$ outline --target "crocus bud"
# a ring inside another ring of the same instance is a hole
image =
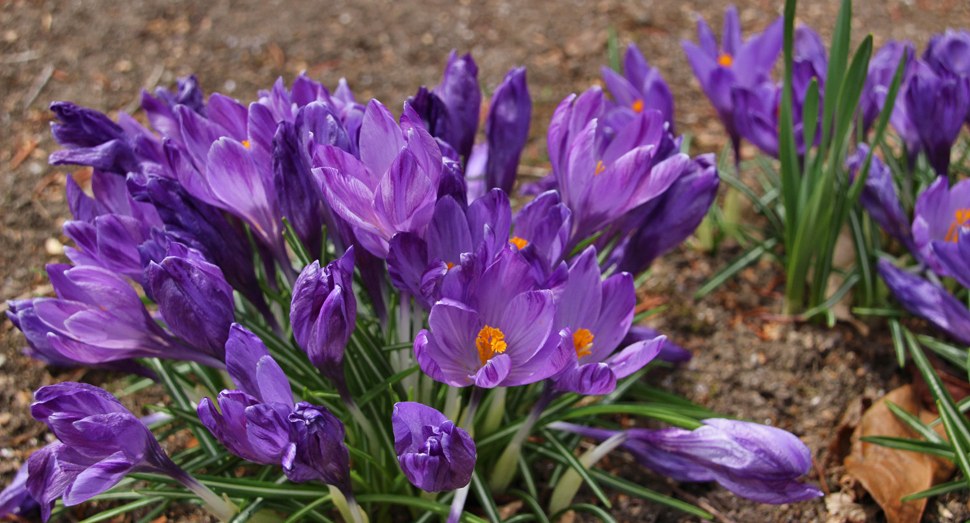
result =
[[[942,331],[961,343],[970,345],[970,315],[965,304],[950,294],[942,287],[936,285],[916,275],[895,267],[888,260],[882,259],[878,262],[878,271],[895,298],[911,313],[925,319]]]
[[[417,402],[402,402],[395,404],[392,416],[395,446],[401,468],[411,483],[418,488],[430,492],[451,491],[469,485],[476,459],[476,447],[474,441],[466,431],[458,427],[437,410]]]
[[[877,156],[873,155],[864,187],[860,195],[860,201],[872,218],[891,236],[904,243],[909,251],[916,253],[916,249],[908,217],[896,193],[891,170]],[[846,166],[853,180],[863,165],[870,150],[867,144],[860,143],[855,153],[846,159]]]
[[[945,70],[937,72],[923,62],[918,60],[906,91],[904,101],[906,108],[926,153],[928,161],[938,175],[944,176],[948,174],[951,149],[959,133],[970,107],[970,79],[953,75]]]
[[[812,468],[811,452],[796,436],[784,430],[760,424],[720,418],[702,420],[703,426],[692,430],[673,428],[657,430],[649,429],[628,429],[622,448],[630,452],[643,465],[679,481],[692,482],[716,481],[739,496],[761,503],[776,504],[792,503],[821,496],[822,492],[813,485],[796,481]],[[548,427],[572,432],[599,440],[606,440],[622,432],[593,428],[555,421]]]
[[[121,175],[140,169],[133,147],[133,142],[121,127],[102,113],[89,109],[80,107],[70,102],[52,102],[50,109],[61,123],[51,123],[51,131],[56,141],[66,148],[50,154],[49,161],[51,165],[77,164],[90,166],[96,169]]]
[[[35,392],[36,401],[31,407],[32,416],[46,424],[60,441],[33,453],[28,461],[27,491],[40,504],[43,520],[47,520],[56,499],[62,497],[66,507],[79,504],[113,487],[127,474],[133,472],[151,472],[169,475],[204,498],[216,515],[223,519],[231,517],[233,512],[222,500],[172,462],[160,447],[151,431],[108,392],[87,384],[66,382],[44,387]]]
[[[487,189],[499,188],[510,194],[516,177],[519,160],[527,139],[532,109],[532,101],[527,87],[525,67],[518,67],[509,71],[493,94],[485,129],[488,145],[488,155],[485,173]]]
[[[466,157],[470,154],[478,128],[481,100],[481,92],[478,82],[478,67],[469,53],[460,57],[453,49],[450,54],[441,85],[435,88],[433,92],[441,101],[446,108],[448,123],[444,133],[434,135],[441,138],[448,143],[461,155]]]
[[[318,260],[303,269],[294,286],[291,307],[291,322],[296,341],[308,355],[310,360],[322,373],[335,382],[343,382],[343,357],[345,348],[356,323],[357,305],[352,288],[354,265],[354,250],[351,246],[342,257],[321,268]]]
[[[297,430],[298,438],[296,453],[285,456],[283,462],[284,471],[290,480],[298,482],[319,479],[325,483],[335,486],[348,498],[352,498],[349,463],[349,451],[344,443],[345,427],[326,407],[314,405],[306,402],[298,402],[289,416],[289,420]]]
[[[269,465],[281,465],[284,455],[291,454],[295,451],[297,436],[296,429],[288,422],[288,417],[294,406],[293,396],[287,378],[259,338],[238,324],[232,324],[226,345],[226,362],[228,372],[240,390],[223,390],[218,397],[218,411],[210,398],[202,398],[197,410],[200,419],[206,427],[230,452],[251,462]]]
[[[230,327],[234,319],[234,306],[232,289],[226,281],[220,269],[216,266],[201,260],[169,256],[159,263],[151,262],[147,269],[147,278],[152,294],[169,329],[181,339],[191,345],[204,349],[222,359]]]

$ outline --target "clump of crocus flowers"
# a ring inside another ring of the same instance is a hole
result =
[[[635,47],[629,47],[622,72],[603,71],[613,99],[598,87],[563,100],[546,133],[553,172],[530,189],[535,198],[527,202],[514,194],[516,170],[531,124],[531,101],[524,68],[512,69],[493,92],[481,142],[477,144],[481,98],[477,66],[471,56],[451,54],[440,86],[419,89],[397,117],[377,100],[360,103],[343,80],[333,92],[302,74],[287,88],[281,79],[249,106],[217,93],[205,98],[195,76],[181,79],[175,91],[142,92],[142,107],[151,129],[122,111],[116,120],[66,102],[53,103],[55,139],[66,148],[51,155],[51,164],[92,167],[91,197],[69,177],[68,200],[73,217],[63,227],[76,246],[67,251],[73,265],[47,266],[56,296],[11,302],[7,315],[24,334],[31,354],[56,366],[83,365],[136,374],[165,384],[175,401],[165,423],[188,419],[206,456],[187,463],[212,475],[247,464],[263,466],[251,493],[262,501],[246,509],[303,513],[334,505],[348,522],[387,517],[373,503],[402,503],[423,489],[425,505],[458,521],[474,482],[479,496],[506,489],[519,471],[527,437],[554,412],[566,412],[583,396],[611,394],[657,358],[680,362],[691,355],[648,327],[635,326],[635,276],[694,231],[716,195],[719,180],[712,155],[690,158],[674,133],[671,90]],[[167,457],[150,430],[105,390],[67,382],[38,390],[32,411],[60,441],[35,453],[0,499],[2,513],[24,513],[39,505],[46,520],[60,497],[66,507],[100,496],[130,473],[167,475],[197,494],[216,517],[228,521],[237,509]],[[724,448],[785,446],[770,459],[726,471],[695,459],[696,474],[675,475],[685,481],[719,481],[741,495],[778,504],[820,495],[817,488],[794,480],[805,472],[806,447],[780,429],[739,431],[714,419],[699,428],[633,435],[625,449],[639,442],[668,442],[645,463],[661,471],[695,458],[688,441]],[[740,67],[753,50],[732,32],[715,64]],[[320,503],[302,506],[277,488],[287,482],[319,485]],[[496,437],[499,426],[510,419],[518,428]],[[740,488],[756,482],[771,493]]]

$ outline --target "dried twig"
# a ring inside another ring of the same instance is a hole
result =
[[[26,113],[30,106],[39,95],[51,78],[54,71],[54,66],[49,63],[45,65],[28,94],[25,100],[24,107],[24,112]]]
[[[144,85],[145,90],[150,91],[157,85],[164,71],[164,66],[161,64],[156,64],[151,74]],[[124,111],[130,115],[137,111],[141,106],[141,96],[139,95],[126,106],[125,106]]]
[[[0,57],[0,63],[7,64],[22,63],[34,60],[41,57],[42,55],[41,51],[29,50]]]

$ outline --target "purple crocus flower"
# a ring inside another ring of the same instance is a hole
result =
[[[524,206],[515,218],[513,239],[522,255],[533,264],[544,277],[548,277],[561,261],[570,254],[566,249],[572,227],[571,213],[567,207],[560,202],[559,194],[555,191],[545,191]]]
[[[623,119],[632,120],[635,114],[648,110],[657,110],[663,115],[664,121],[668,123],[670,132],[674,133],[674,102],[672,92],[657,68],[649,66],[645,58],[635,43],[630,43],[624,56],[623,75],[606,66],[600,68],[603,78],[616,103],[612,110],[624,114]]]
[[[428,320],[430,328],[419,332],[414,343],[416,357],[423,371],[437,381],[460,387],[474,384],[480,387],[511,386],[536,382],[557,373],[569,358],[556,340],[547,344],[552,328],[555,311],[552,291],[538,290],[529,264],[520,257],[512,246],[502,251],[476,282],[467,303],[446,297],[432,307]]]
[[[223,390],[218,397],[218,410],[209,398],[202,398],[197,409],[199,418],[212,434],[232,453],[254,463],[280,465],[295,455],[298,438],[296,428],[289,423],[288,418],[294,407],[293,394],[285,374],[269,353],[262,341],[239,324],[233,324],[225,348],[227,370],[240,390]]]
[[[576,258],[569,270],[568,279],[557,301],[554,324],[559,330],[565,352],[570,355],[570,364],[553,378],[553,388],[588,395],[600,395],[612,392],[618,380],[639,370],[657,355],[666,340],[664,336],[636,343],[615,354],[616,349],[632,324],[636,300],[632,276],[628,273],[618,273],[602,281],[595,248],[590,246]]]
[[[121,127],[102,113],[67,102],[52,102],[50,109],[61,123],[51,123],[51,131],[56,141],[67,149],[53,152],[48,160],[51,165],[77,164],[90,166],[100,170],[122,175],[139,169],[134,149],[134,143]]]
[[[402,471],[414,486],[428,492],[451,491],[468,485],[476,462],[476,446],[471,436],[434,408],[415,402],[399,402],[394,405],[392,420],[396,451]]]
[[[690,351],[672,342],[668,339],[663,345],[656,359],[670,363],[683,363],[689,361],[693,355]],[[624,346],[628,346],[638,342],[650,340],[654,339],[662,335],[659,331],[651,327],[640,325],[632,325],[620,344]]]
[[[400,127],[389,111],[378,101],[373,100],[367,105],[360,133],[360,160],[335,147],[329,146],[317,147],[314,152],[314,172],[332,209],[353,227],[356,237],[367,250],[380,258],[386,258],[390,239],[396,232],[414,232],[422,236],[431,217],[442,172],[442,155],[437,143],[425,129],[419,117],[406,103]]]
[[[135,198],[151,202],[158,211],[167,234],[171,238],[202,253],[206,258],[221,269],[228,283],[250,301],[268,318],[272,318],[256,277],[251,244],[245,233],[237,223],[230,222],[220,210],[190,195],[176,181],[151,175],[145,179],[129,178],[128,185]]]
[[[914,274],[895,267],[888,260],[882,259],[878,261],[878,270],[895,298],[911,313],[928,321],[960,343],[970,344],[970,315],[965,304],[955,298],[944,289]]]
[[[933,241],[956,242],[959,238],[959,232],[963,229],[970,227],[970,180],[960,181],[951,188],[946,177],[940,177],[918,196],[915,205],[912,232],[916,249],[914,253],[935,272],[942,276],[952,276],[936,259],[932,247]]]
[[[970,33],[966,29],[954,30],[949,28],[942,34],[933,35],[929,41],[923,57],[927,64],[938,71],[946,71],[956,76],[970,76]]]
[[[19,468],[17,473],[11,482],[0,494],[0,519],[8,515],[24,516],[37,509],[39,506],[37,502],[30,494],[27,490],[26,485],[28,474],[28,463],[26,462]]]
[[[120,276],[96,267],[71,267],[67,265],[47,265],[47,271],[58,298],[36,298],[31,303],[32,312],[40,323],[32,326],[48,332],[47,337],[52,347],[66,358],[88,364],[95,364],[141,357],[157,357],[194,361],[217,367],[223,367],[221,350],[190,346],[172,337],[154,321],[129,283]]]
[[[453,49],[449,55],[441,84],[430,91],[422,86],[414,97],[409,98],[408,102],[421,117],[426,128],[431,135],[442,140],[462,156],[467,158],[471,151],[478,128],[481,100],[481,92],[478,82],[478,68],[470,53],[460,56]]]
[[[614,253],[618,270],[638,274],[648,268],[654,259],[680,244],[697,229],[716,197],[719,184],[719,178],[713,154],[697,156],[676,180],[660,196],[633,210],[623,219],[620,229],[632,229],[629,238],[622,243]]]
[[[870,60],[866,82],[861,96],[860,107],[863,117],[863,126],[867,131],[877,119],[883,109],[889,88],[901,59],[905,56],[908,61],[902,77],[905,83],[914,68],[915,45],[908,40],[900,41],[890,40],[875,52]],[[908,120],[900,120],[898,118],[891,121],[909,147],[911,140],[905,139],[908,135],[915,135],[915,130],[907,125],[896,125]],[[893,109],[894,113],[900,110],[906,85],[902,84]],[[916,154],[911,149],[910,154]],[[918,147],[918,136],[916,140]]]
[[[751,89],[768,80],[771,71],[783,44],[783,20],[780,16],[761,34],[752,36],[742,43],[741,24],[736,8],[732,5],[726,10],[720,50],[712,31],[703,18],[698,17],[698,31],[699,45],[683,40],[682,45],[693,70],[700,83],[705,94],[714,106],[734,145],[736,161],[740,161],[738,154],[742,134],[737,128],[734,121],[736,113],[732,89],[736,87]]]
[[[146,269],[146,277],[151,293],[168,328],[183,341],[217,356],[220,360],[224,358],[224,349],[234,317],[234,303],[232,290],[218,267],[203,260],[170,256],[157,263],[151,261]]]
[[[39,318],[34,308],[36,299],[7,301],[8,309],[5,313],[14,326],[22,332],[28,344],[24,349],[24,353],[49,365],[70,367],[84,366],[143,376],[153,379],[157,379],[155,373],[130,359],[119,360],[96,363],[83,362],[61,353],[55,346],[48,335],[52,333],[56,336],[56,329]]]
[[[628,439],[622,446],[643,465],[678,481],[691,482],[715,481],[739,496],[761,503],[774,504],[792,503],[823,496],[819,487],[796,480],[809,472],[812,466],[811,452],[796,436],[784,430],[760,424],[720,418],[702,420],[703,426],[692,430],[672,428],[658,430],[644,429],[630,429],[626,431]],[[558,422],[549,426],[601,440],[611,437],[618,432]]]
[[[948,172],[951,148],[959,133],[970,107],[970,77],[955,76],[945,71],[936,71],[921,60],[917,60],[914,72],[909,81],[904,98],[907,112],[914,125],[930,164],[939,176],[946,176]]]
[[[434,212],[423,239],[412,233],[399,233],[391,240],[388,258],[388,269],[392,281],[397,288],[412,294],[427,311],[444,294],[460,300],[463,293],[454,289],[463,289],[472,274],[479,274],[499,250],[505,247],[509,240],[508,232],[511,225],[511,208],[508,195],[499,189],[493,189],[464,209],[450,196],[442,197],[435,205]]]
[[[500,188],[507,193],[511,193],[515,180],[520,156],[527,141],[532,109],[532,103],[527,84],[525,67],[518,67],[509,71],[492,96],[485,126],[485,131],[488,147],[488,155],[485,168],[486,189]]]
[[[28,477],[25,484],[29,493],[40,505],[42,517],[46,521],[57,498],[62,498],[66,506],[76,505],[108,490],[130,472],[151,472],[169,475],[204,498],[221,518],[232,517],[232,511],[213,493],[172,462],[160,447],[151,431],[119,402],[115,397],[103,390],[87,384],[67,382],[40,388],[35,394],[36,401],[31,407],[31,414],[50,428],[60,442],[45,447],[31,455],[28,461]]]
[[[292,294],[290,317],[295,339],[308,355],[311,362],[336,385],[341,394],[349,397],[343,370],[343,358],[346,345],[356,325],[357,305],[353,292],[354,248],[350,247],[342,257],[321,268],[318,260],[304,268],[297,279]]]
[[[871,160],[868,174],[859,200],[870,215],[889,235],[903,243],[910,252],[917,253],[916,247],[908,218],[896,193],[892,172],[877,156],[873,155]],[[870,149],[867,144],[860,143],[855,153],[847,158],[846,167],[853,180],[864,163]]]
[[[311,172],[311,163],[308,146],[309,132],[304,133],[294,124],[287,122],[280,122],[273,140],[273,185],[278,197],[281,214],[288,219],[298,237],[312,257],[319,256],[323,249],[322,226],[324,220],[323,197],[319,187]]]
[[[284,458],[283,467],[288,479],[298,482],[318,479],[339,489],[349,500],[353,500],[353,493],[351,488],[349,451],[344,443],[345,427],[327,408],[300,401],[290,414],[288,419],[297,432],[299,440],[294,456]]]
[[[970,288],[970,228],[960,227],[956,241],[944,241],[936,240],[931,243],[932,251],[936,260],[946,273],[953,277],[963,286]]]
[[[657,196],[667,189],[680,174],[690,161],[686,154],[670,151],[664,140],[670,140],[661,112],[655,111],[642,111],[625,127],[615,131],[612,140],[606,140],[600,118],[604,115],[605,107],[602,89],[594,86],[578,97],[570,95],[556,109],[548,133],[548,147],[554,175],[558,182],[562,202],[572,213],[573,228],[569,249],[583,239],[600,230],[625,213]]]

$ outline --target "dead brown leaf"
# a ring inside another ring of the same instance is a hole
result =
[[[886,401],[890,401],[927,422],[935,417],[923,408],[917,394],[909,384],[892,391],[875,403],[863,416],[852,437],[852,452],[844,461],[847,472],[856,478],[873,497],[885,513],[888,523],[918,523],[927,504],[925,499],[902,503],[900,497],[923,490],[948,479],[954,470],[953,464],[943,459],[922,453],[897,450],[861,441],[862,436],[884,436],[908,438],[916,438],[917,434],[891,412],[886,405]]]
[[[9,165],[9,169],[16,169],[33,151],[37,146],[39,142],[39,136],[33,136],[20,143],[11,160]]]

